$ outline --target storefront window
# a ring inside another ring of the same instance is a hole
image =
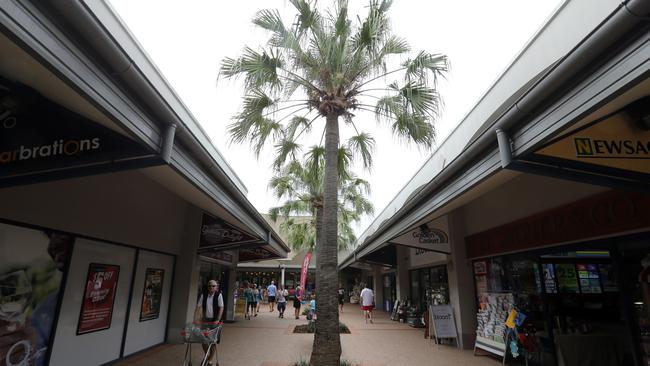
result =
[[[473,266],[477,296],[479,304],[490,295],[511,294],[515,311],[526,315],[522,327],[534,339],[521,347],[527,352],[529,360],[541,364],[553,364],[555,358],[561,364],[570,364],[586,354],[592,354],[605,359],[605,364],[625,364],[631,361],[632,349],[620,306],[619,284],[615,274],[615,268],[608,251],[598,250],[578,250],[558,253],[512,255],[474,261]],[[641,312],[637,312],[640,324],[650,324],[644,318],[650,318]]]
[[[449,303],[449,294],[447,274],[447,270],[446,266],[436,266],[432,267],[412,270],[410,274],[411,278],[411,293],[413,304],[421,311],[425,310],[429,304],[445,304]]]

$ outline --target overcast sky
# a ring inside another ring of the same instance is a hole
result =
[[[241,83],[217,79],[219,64],[224,57],[238,57],[245,44],[254,48],[264,45],[267,35],[253,27],[250,21],[258,9],[277,8],[290,19],[291,5],[285,0],[241,0],[237,1],[207,0],[110,0],[110,2],[175,90],[197,119],[248,189],[248,198],[259,211],[265,213],[278,203],[266,187],[272,174],[269,148],[257,161],[247,145],[230,145],[225,130],[241,104]],[[443,113],[436,125],[438,145],[450,133],[561,2],[557,0],[468,0],[464,1],[418,0],[395,0],[390,13],[393,32],[409,41],[414,53],[420,50],[446,54],[451,61],[452,69],[447,80],[439,86],[445,105]],[[376,125],[371,115],[358,115],[356,124],[372,134],[377,142],[373,171],[368,173],[356,168],[357,173],[370,181],[372,189],[370,197],[378,215],[431,154],[395,140],[386,125]],[[363,16],[367,0],[351,0],[351,13],[360,12]],[[368,217],[357,226],[356,231],[359,235],[373,220]],[[329,2],[320,0],[321,5]]]

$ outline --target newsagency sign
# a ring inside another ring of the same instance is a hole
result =
[[[43,175],[57,171],[107,164],[114,164],[119,161],[151,157],[152,153],[128,138],[68,110],[48,100],[33,90],[22,85],[5,83],[0,78],[0,183],[3,179],[36,175]]]
[[[449,235],[448,220],[446,215],[421,225],[389,241],[390,243],[404,245],[415,249],[421,253],[428,251],[449,254],[451,253]]]
[[[599,121],[595,122],[567,135],[562,137],[536,152],[536,155],[577,163],[583,166],[591,166],[596,170],[616,169],[638,173],[650,174],[650,130],[641,129],[626,112],[622,111]]]

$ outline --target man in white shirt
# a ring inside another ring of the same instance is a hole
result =
[[[361,304],[364,314],[365,321],[367,324],[369,320],[373,324],[372,315],[372,311],[374,307],[374,295],[373,290],[369,288],[364,283],[364,287],[360,294],[361,300]]]
[[[195,313],[195,318],[199,318],[201,323],[207,323],[220,322],[222,318],[224,306],[223,297],[219,289],[219,283],[214,280],[209,280],[207,291],[200,296]],[[209,362],[208,365],[211,366],[213,365],[218,366],[216,344],[211,349],[210,354],[208,357]],[[208,344],[202,344],[205,353],[208,349]]]

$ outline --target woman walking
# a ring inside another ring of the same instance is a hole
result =
[[[295,296],[293,301],[293,305],[295,314],[295,319],[299,319],[300,309],[301,308],[302,290],[300,286],[297,286],[295,292]]]
[[[277,306],[279,314],[279,318],[283,318],[284,316],[284,312],[286,309],[288,291],[281,285],[277,295]]]
[[[253,284],[252,296],[253,300],[252,307],[252,312],[255,318],[258,314],[258,303],[260,299],[260,292],[257,286],[257,284]]]
[[[243,284],[244,292],[243,290],[243,295],[246,301],[246,305],[245,318],[249,320],[250,320],[250,315],[254,308],[252,307],[253,301],[253,292],[251,286],[248,282],[249,281],[244,281]]]

